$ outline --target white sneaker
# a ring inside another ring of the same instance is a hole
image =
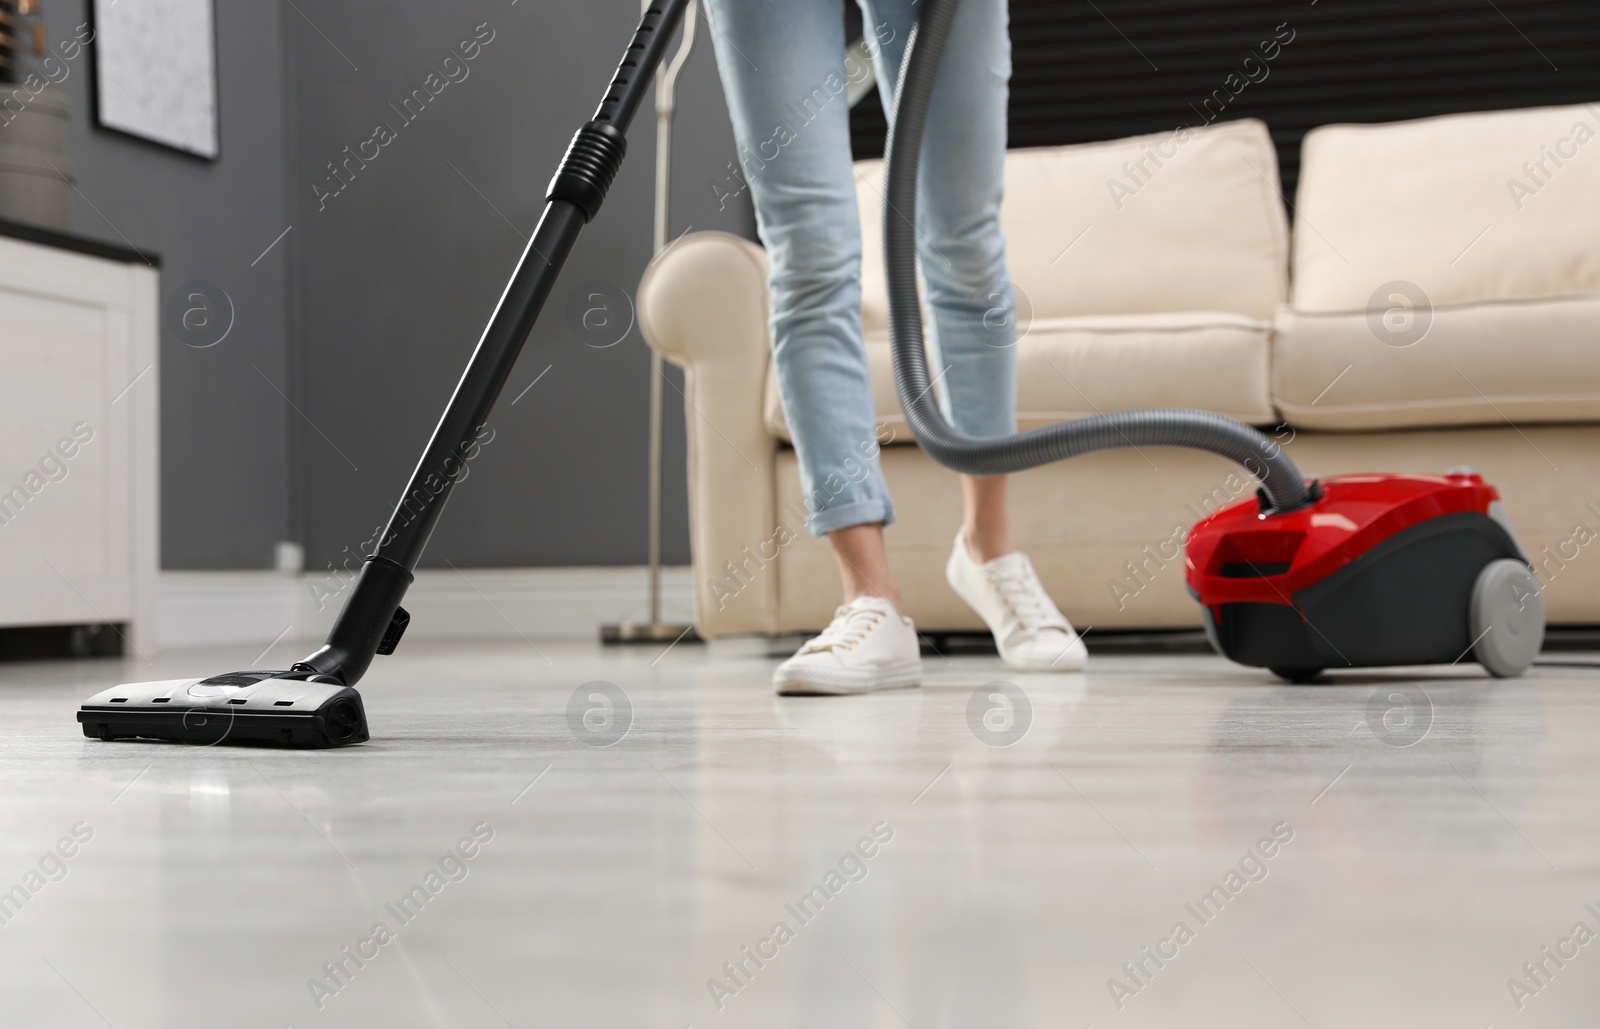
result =
[[[972,557],[964,541],[964,533],[958,533],[947,567],[947,580],[956,593],[981,616],[992,632],[1004,664],[1016,670],[1060,671],[1082,671],[1087,661],[1087,648],[1048,595],[1025,554],[1016,551],[980,565]]]
[[[834,618],[821,634],[802,645],[795,655],[778,666],[772,679],[778,695],[835,694],[855,694],[887,689],[919,686],[921,679],[920,647],[912,621],[900,614],[888,600],[876,597],[860,597],[838,608]]]

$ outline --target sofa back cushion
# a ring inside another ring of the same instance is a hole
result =
[[[1377,286],[1397,280],[1417,285],[1432,304],[1600,292],[1600,104],[1455,115],[1381,125],[1334,125],[1319,127],[1305,136],[1296,206],[1293,305],[1301,313],[1365,309]]]
[[[1275,151],[1265,125],[1256,119],[1081,145],[1012,150],[1007,154],[1002,222],[1007,241],[1009,270],[1022,316],[1037,319],[1093,315],[1215,311],[1268,320],[1287,295],[1288,229],[1281,199]],[[887,327],[881,231],[882,160],[856,164],[863,247],[863,322],[868,331]]]
[[[1454,425],[1600,421],[1600,104],[1454,115],[1395,124],[1321,127],[1305,137],[1295,227],[1292,303],[1276,318],[1272,364],[1274,402],[1289,422],[1306,428],[1368,430]]]

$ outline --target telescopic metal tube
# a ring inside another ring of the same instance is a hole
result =
[[[643,100],[675,30],[691,0],[657,0],[647,8],[592,119],[577,131],[548,189],[547,207],[379,541],[375,554],[368,559],[324,646],[295,666],[294,670],[326,676],[352,686],[364,673],[390,626],[413,572],[484,425],[583,226],[596,214],[623,159],[626,131]]]

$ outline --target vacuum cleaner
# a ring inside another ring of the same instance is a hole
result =
[[[1278,445],[1250,427],[1202,410],[1150,409],[1095,416],[1004,437],[968,438],[947,424],[932,397],[917,290],[914,228],[919,152],[935,76],[959,0],[925,0],[902,63],[886,156],[885,237],[893,360],[901,404],[921,448],[946,467],[973,475],[1005,474],[1099,450],[1143,446],[1181,446],[1208,451],[1239,463],[1262,483],[1259,494],[1206,518],[1188,538],[1188,583],[1205,610],[1208,634],[1219,652],[1243,664],[1266,667],[1299,682],[1328,667],[1449,662],[1470,653],[1496,676],[1525,671],[1542,642],[1543,614],[1538,587],[1490,488],[1472,476],[1354,476],[1307,482]],[[598,211],[625,155],[625,134],[690,0],[658,0],[646,10],[594,116],[577,131],[549,187],[542,217],[372,555],[322,647],[287,670],[247,670],[214,676],[115,686],[85,701],[77,715],[85,736],[102,740],[148,738],[196,744],[241,743],[333,748],[369,739],[362,698],[354,688],[375,656],[393,653],[410,620],[400,603],[433,528],[581,229]]]

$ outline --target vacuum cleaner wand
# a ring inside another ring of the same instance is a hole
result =
[[[643,15],[593,117],[576,132],[548,188],[545,210],[424,452],[324,645],[288,670],[232,672],[202,680],[179,680],[118,686],[85,701],[77,715],[86,735],[97,738],[150,737],[210,745],[217,742],[270,742],[304,746],[342,746],[369,738],[359,696],[353,689],[376,655],[393,652],[410,618],[400,605],[426,544],[529,335],[583,226],[596,215],[624,158],[627,132],[691,0],[655,0]]]
[[[393,512],[374,554],[367,559],[354,589],[323,646],[294,666],[294,670],[332,677],[349,687],[361,678],[375,654],[392,652],[408,620],[399,606],[418,561],[470,453],[583,226],[595,216],[621,164],[626,149],[625,135],[690,0],[657,0],[645,12],[593,118],[578,129],[548,189],[546,208],[450,401]]]

